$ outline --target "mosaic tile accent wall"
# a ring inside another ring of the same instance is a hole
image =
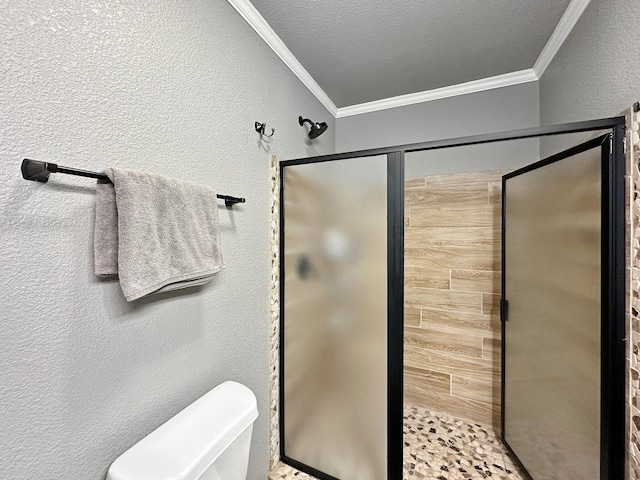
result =
[[[628,469],[627,476],[633,480],[640,480],[640,370],[638,366],[638,360],[640,345],[640,202],[638,196],[640,189],[640,112],[632,112],[627,145],[628,161],[629,191],[630,212],[628,212],[628,225],[629,231],[627,238],[631,243],[629,251],[630,259],[630,298],[628,317],[627,343],[628,347],[627,364],[629,370],[628,381],[628,404],[627,415],[628,437]]]
[[[269,412],[270,426],[270,461],[269,470],[274,471],[280,459],[279,448],[279,339],[279,326],[280,322],[279,307],[279,268],[280,264],[279,247],[279,234],[280,190],[279,179],[280,173],[279,158],[275,156],[270,156],[270,187],[271,195],[270,218],[270,329],[270,363],[269,367],[270,375],[270,408]]]

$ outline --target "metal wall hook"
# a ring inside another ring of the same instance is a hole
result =
[[[275,132],[274,128],[271,129],[271,134],[267,135],[265,132],[266,128],[266,123],[261,123],[257,121],[255,123],[255,130],[262,135],[266,137],[272,137]]]

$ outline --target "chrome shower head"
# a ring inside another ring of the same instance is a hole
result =
[[[327,130],[328,126],[326,122],[322,122],[318,123],[313,122],[309,119],[305,119],[301,116],[299,116],[299,124],[301,127],[305,123],[310,123],[310,129],[308,135],[310,139],[315,139]]]

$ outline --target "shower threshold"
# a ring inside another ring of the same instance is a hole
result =
[[[409,404],[404,404],[403,437],[404,447],[403,452],[404,480],[471,480],[491,478],[493,480],[524,480],[513,460],[491,427],[455,418],[451,416]],[[269,480],[315,480],[315,477],[303,473],[288,465],[279,463],[269,476]]]

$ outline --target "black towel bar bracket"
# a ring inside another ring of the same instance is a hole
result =
[[[50,173],[60,173],[86,177],[110,181],[106,175],[100,173],[66,167],[52,163],[28,159],[24,159],[21,168],[23,178],[27,180],[36,181],[45,183],[48,181]],[[230,207],[238,203],[245,203],[245,198],[217,194],[217,198],[224,200],[227,207]]]

